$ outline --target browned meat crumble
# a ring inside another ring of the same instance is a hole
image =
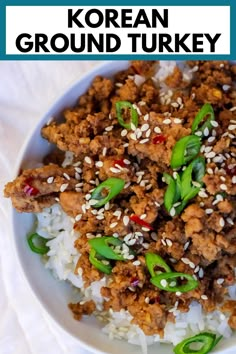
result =
[[[236,301],[224,301],[228,286],[235,284],[236,250],[236,138],[236,93],[235,88],[236,66],[226,61],[192,61],[187,63],[193,78],[188,81],[177,66],[161,85],[153,76],[158,67],[158,62],[134,61],[128,69],[117,74],[114,79],[96,77],[87,92],[79,98],[76,107],[64,110],[64,123],[53,122],[42,128],[42,136],[57,147],[45,160],[46,166],[36,169],[23,171],[14,181],[5,186],[5,196],[10,197],[15,208],[20,212],[38,212],[58,201],[66,213],[75,219],[74,229],[80,233],[75,245],[81,255],[75,270],[75,275],[81,267],[86,286],[104,276],[89,261],[89,239],[95,236],[115,235],[134,247],[137,255],[135,260],[115,261],[109,284],[101,290],[104,300],[104,308],[115,311],[128,310],[133,317],[133,323],[139,325],[147,335],[162,334],[167,320],[175,321],[171,310],[174,306],[186,313],[192,300],[200,302],[206,312],[222,307],[222,311],[230,313],[229,325],[236,330]],[[206,174],[203,179],[205,186],[180,215],[172,217],[166,212],[163,201],[166,185],[162,180],[163,172],[171,173],[170,162],[173,147],[179,139],[190,134],[193,120],[205,102],[212,103],[217,123],[210,132],[205,133],[200,154],[206,158]],[[179,295],[161,290],[151,284],[144,256],[147,251],[159,254],[173,270],[194,275],[200,284],[196,289]],[[125,189],[104,208],[96,209],[88,205],[92,189],[109,177],[119,177],[125,181]],[[128,101],[136,105],[139,115],[138,130],[125,130],[117,121],[115,103],[121,100]],[[92,300],[83,304],[69,304],[76,319],[80,320],[83,314],[92,314],[96,307]],[[132,213],[142,218],[154,228],[149,230],[128,219]],[[66,151],[71,151],[72,162],[66,167],[61,165]],[[153,143],[157,137],[163,137],[159,143]],[[143,79],[138,85],[136,80],[140,75]]]

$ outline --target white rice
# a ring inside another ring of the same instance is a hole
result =
[[[61,280],[68,280],[75,287],[79,290],[79,299],[76,300],[84,302],[90,300],[94,300],[96,307],[95,316],[104,324],[103,331],[111,338],[123,339],[133,344],[140,345],[144,354],[147,354],[147,346],[159,342],[171,343],[175,345],[186,338],[203,331],[212,331],[227,338],[233,333],[228,324],[228,316],[217,310],[210,313],[204,313],[200,304],[196,302],[191,303],[188,313],[182,313],[175,308],[171,309],[176,318],[176,323],[167,322],[165,329],[163,339],[159,335],[147,336],[137,325],[131,324],[132,316],[127,311],[123,310],[119,312],[107,311],[103,311],[103,298],[100,293],[100,289],[107,284],[107,277],[105,276],[99,281],[95,281],[88,287],[84,289],[82,277],[82,269],[79,269],[78,274],[74,274],[75,266],[80,256],[77,250],[74,246],[74,242],[78,236],[73,229],[74,220],[64,213],[58,203],[46,209],[41,213],[36,214],[37,220],[37,226],[36,231],[43,237],[50,239],[47,244],[50,249],[47,255],[49,256],[45,264],[46,268],[50,269],[55,277]],[[236,286],[229,286],[229,297],[236,300]]]

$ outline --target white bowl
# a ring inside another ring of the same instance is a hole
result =
[[[102,354],[106,353],[113,354],[127,353],[132,354],[142,354],[141,349],[135,345],[131,345],[123,341],[111,340],[101,332],[101,327],[96,320],[92,317],[83,320],[79,322],[73,319],[72,313],[67,306],[71,299],[71,287],[65,282],[60,282],[54,279],[50,271],[46,270],[38,256],[31,252],[26,241],[26,235],[32,231],[34,220],[32,214],[20,214],[13,210],[12,215],[12,221],[15,247],[21,265],[32,290],[43,307],[56,322],[66,331],[77,339],[80,345],[93,352]],[[46,140],[41,137],[40,132],[41,128],[46,124],[50,117],[58,117],[65,107],[73,106],[76,102],[78,97],[87,90],[96,75],[102,75],[110,77],[115,73],[128,67],[128,61],[110,61],[103,64],[89,72],[75,84],[61,97],[56,102],[39,122],[30,135],[23,148],[18,160],[15,176],[17,175],[21,167],[27,164],[32,160],[40,162],[45,155],[49,152],[50,147]],[[236,352],[236,334],[231,338],[226,340],[222,340],[214,351],[216,353],[232,354]],[[172,346],[166,344],[149,346],[148,354],[169,354],[173,353]]]

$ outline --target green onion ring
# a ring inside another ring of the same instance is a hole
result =
[[[145,258],[147,267],[150,273],[151,277],[155,277],[158,273],[155,271],[155,267],[157,266],[164,269],[165,272],[171,272],[171,269],[161,256],[160,256],[157,254],[151,253],[149,252],[145,254]]]
[[[113,198],[119,194],[124,187],[125,183],[126,182],[122,179],[118,178],[109,178],[97,186],[93,192],[92,191],[91,199],[96,201],[97,199],[97,203],[92,207],[98,208],[104,205]],[[102,193],[103,189],[108,190],[108,195],[104,197],[103,198]]]
[[[136,128],[138,125],[138,114],[137,110],[133,107],[132,103],[131,103],[127,101],[119,101],[117,102],[116,103],[116,111],[117,119],[120,125],[125,128],[129,130],[131,129],[131,122]],[[125,109],[129,109],[130,111],[130,123],[125,123],[124,119],[123,118],[123,110]]]
[[[198,281],[194,279],[191,275],[183,273],[175,272],[168,272],[166,273],[162,273],[155,276],[150,279],[151,283],[160,289],[163,290],[171,292],[179,292],[184,293],[195,289],[198,285]],[[179,278],[182,277],[187,280],[187,284],[180,285],[170,286],[172,280],[176,281],[174,279]],[[166,280],[166,282],[165,286],[163,285],[164,281],[165,280]]]
[[[116,246],[120,246],[122,245],[122,241],[114,237],[106,236],[102,237],[97,237],[89,240],[88,242],[95,251],[100,255],[108,259],[117,260],[124,260],[123,256],[115,252],[110,246],[111,245]]]
[[[112,270],[112,265],[111,267],[110,263],[107,265],[103,263],[102,262],[102,258],[100,261],[97,257],[100,255],[97,255],[96,250],[92,248],[90,251],[89,256],[89,260],[92,265],[97,269],[102,272],[106,274],[111,274]]]
[[[171,167],[174,168],[178,168],[184,165],[189,162],[195,157],[197,156],[200,151],[201,143],[201,142],[200,138],[194,135],[189,135],[191,136],[186,136],[177,141],[173,149],[171,157]]]
[[[222,338],[222,336],[216,338],[216,334],[205,332],[196,335],[192,337],[185,339],[175,346],[173,350],[175,354],[208,354],[218,343]],[[193,343],[202,343],[203,345],[199,350],[191,349],[190,346]]]
[[[203,132],[205,128],[208,128],[210,130],[214,127],[211,125],[211,121],[215,120],[215,117],[213,108],[211,104],[207,103],[205,103],[197,114],[192,124],[192,133],[193,133],[197,130]],[[199,128],[198,128],[201,121],[208,115],[210,116],[203,125]]]
[[[181,179],[181,198],[185,200],[189,200],[193,198],[199,191],[203,183],[202,180],[205,174],[206,167],[205,166],[205,158],[200,156],[192,161],[186,168],[183,172]],[[200,185],[199,187],[193,186],[192,182],[193,180],[199,183]]]
[[[31,250],[35,253],[44,255],[45,254],[49,251],[49,247],[45,244],[50,240],[43,237],[36,233],[34,233],[30,235],[27,240],[29,246]]]

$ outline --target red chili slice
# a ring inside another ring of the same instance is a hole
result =
[[[114,160],[113,166],[114,165],[115,167],[116,164],[122,167],[125,167],[126,166],[124,160],[125,159],[117,159],[119,160]]]
[[[154,143],[152,144],[158,144],[162,143],[166,141],[166,137],[160,134],[154,137],[152,142]]]
[[[35,195],[39,194],[39,190],[31,185],[30,183],[32,182],[33,178],[29,177],[29,178],[25,180],[25,182],[23,190],[26,195],[31,196],[37,196]]]
[[[141,219],[136,215],[134,214],[130,216],[130,220],[131,220],[136,223],[151,230],[154,230],[154,228],[148,223]]]

